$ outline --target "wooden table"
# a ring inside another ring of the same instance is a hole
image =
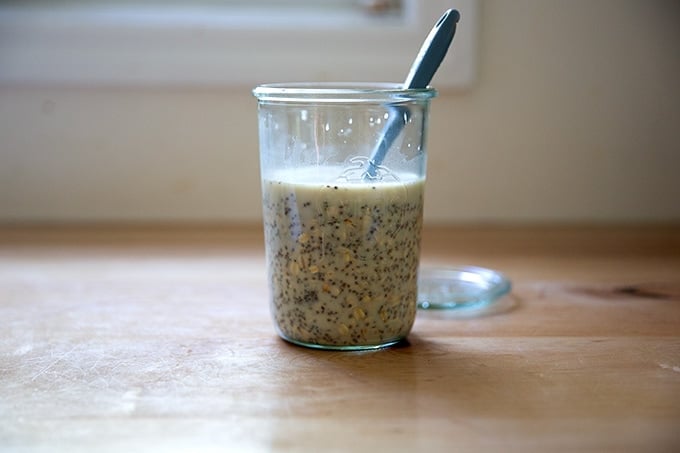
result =
[[[423,265],[473,264],[502,270],[513,280],[513,293],[486,316],[456,317],[447,312],[420,312],[407,345],[378,351],[359,353],[313,351],[287,344],[276,336],[269,317],[261,229],[247,226],[199,228],[0,228],[0,449],[26,451],[242,451],[246,450],[345,451],[680,451],[680,228],[428,228],[424,234]]]

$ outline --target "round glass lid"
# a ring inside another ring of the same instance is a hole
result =
[[[421,268],[419,273],[418,288],[418,308],[430,310],[442,309],[451,310],[478,309],[485,307],[511,291],[511,282],[502,274],[494,270],[473,266],[461,266],[448,268]]]

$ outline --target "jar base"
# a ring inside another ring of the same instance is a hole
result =
[[[360,345],[330,345],[313,343],[309,343],[302,341],[293,339],[279,333],[279,336],[284,340],[295,345],[314,349],[340,351],[364,351],[381,349],[393,346],[405,341],[405,337],[401,338],[398,338],[376,344]]]

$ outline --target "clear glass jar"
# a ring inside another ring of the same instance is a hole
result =
[[[429,101],[437,93],[432,89],[406,90],[395,84],[271,84],[257,87],[253,92],[258,100],[260,155],[264,226],[270,295],[270,306],[277,332],[286,340],[304,346],[327,349],[367,349],[388,346],[405,338],[411,330],[416,314],[417,284],[426,164],[426,138]]]

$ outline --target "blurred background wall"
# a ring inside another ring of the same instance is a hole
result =
[[[426,205],[427,223],[635,223],[680,222],[680,1],[648,1],[484,0],[480,2],[478,73],[473,86],[461,92],[442,92],[432,105],[429,147],[430,158]],[[134,222],[139,221],[258,222],[260,217],[256,119],[256,103],[248,87],[95,87],[0,84],[0,222]],[[278,79],[274,68],[270,79]]]

